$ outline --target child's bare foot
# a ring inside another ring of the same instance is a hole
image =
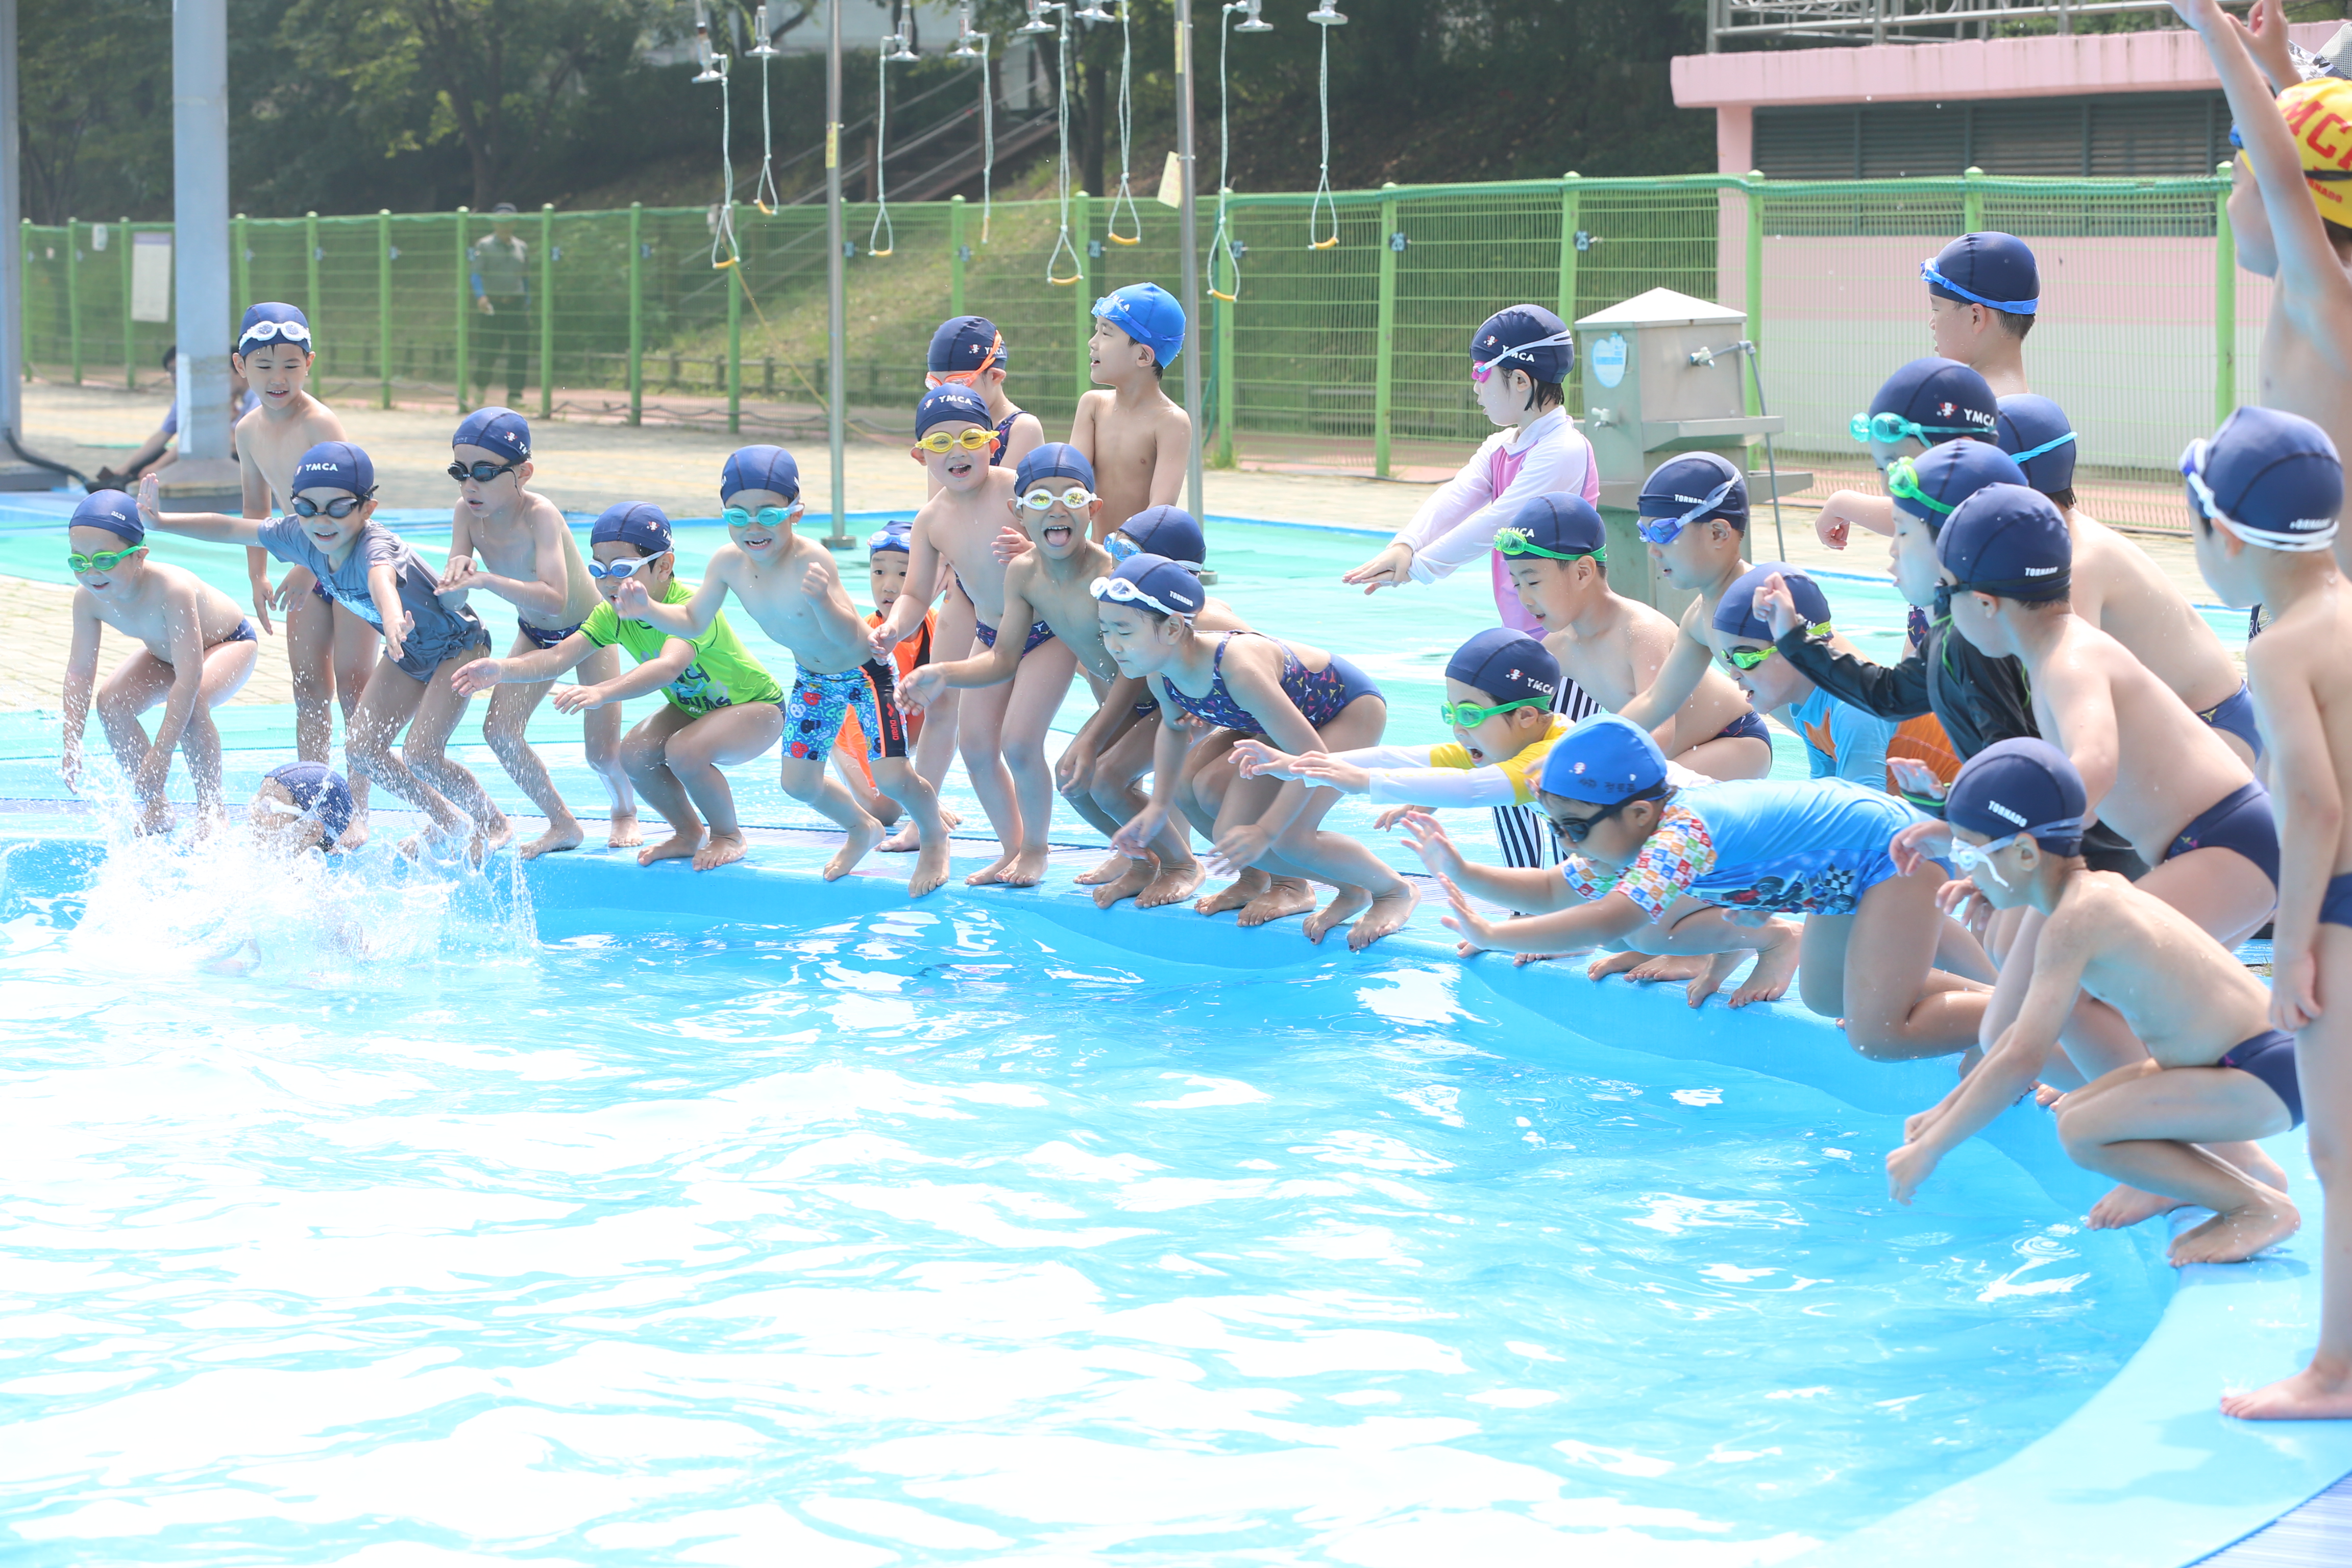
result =
[[[1367,910],[1356,921],[1349,932],[1349,941],[1351,950],[1360,952],[1375,941],[1402,928],[1419,901],[1419,890],[1408,881],[1396,891],[1375,897]]]
[[[698,871],[709,870],[729,863],[743,859],[748,852],[748,844],[740,832],[733,834],[713,834],[692,856],[692,868]]]
[[[1308,914],[1303,928],[1307,940],[1318,944],[1326,934],[1339,924],[1350,920],[1370,905],[1371,898],[1368,890],[1360,887],[1344,886],[1338,889],[1330,901],[1321,909]]]
[[[1087,886],[1116,885],[1130,876],[1137,866],[1151,863],[1133,860],[1124,855],[1115,852],[1099,865],[1073,878],[1076,884]]]
[[[1194,906],[1198,913],[1213,915],[1229,910],[1244,909],[1251,901],[1265,892],[1272,884],[1270,874],[1255,868],[1244,869],[1234,881],[1197,900]]]
[[[943,833],[936,842],[922,846],[908,882],[909,898],[920,898],[945,884],[950,871],[950,847]]]
[[[518,858],[529,861],[544,854],[562,852],[577,847],[583,840],[584,835],[577,820],[567,815],[560,818],[551,820],[546,831],[518,847]]]
[[[914,819],[908,817],[900,821],[894,831],[877,847],[879,853],[907,853],[916,851],[921,847],[919,832]],[[961,820],[959,815],[941,806],[940,814],[944,830],[951,830],[960,826]]]
[[[1279,877],[1244,905],[1237,918],[1237,924],[1243,927],[1255,927],[1295,914],[1307,913],[1314,910],[1314,895],[1304,880]]]
[[[2086,1223],[2091,1229],[2126,1228],[2185,1205],[2180,1200],[2145,1191],[2127,1184],[2119,1184],[2099,1199],[2089,1212]]]
[[[1735,950],[1730,952],[1710,955],[1701,973],[1688,983],[1685,993],[1688,1005],[1694,1008],[1701,1007],[1707,999],[1717,994],[1737,968],[1750,956],[1748,950]]]
[[[1074,879],[1080,885],[1097,884],[1091,898],[1098,908],[1108,910],[1123,900],[1138,896],[1157,877],[1159,867],[1155,856],[1134,860],[1119,855],[1117,858],[1123,869],[1116,879],[1103,878],[1097,873],[1108,868],[1108,864]]]
[[[1650,955],[1635,951],[1629,950],[1624,952],[1606,952],[1596,958],[1589,964],[1587,972],[1589,980],[1598,981],[1612,974],[1624,973],[1647,961]]]
[[[510,842],[513,833],[511,823],[503,814],[497,814],[489,824],[477,824],[467,839],[467,853],[470,863],[478,868],[485,864],[489,856]]]
[[[845,843],[824,868],[823,876],[827,881],[838,879],[848,874],[878,843],[883,836],[882,826],[869,816],[856,826],[845,830]]]
[[[2306,1370],[2257,1390],[2227,1394],[2220,1403],[2223,1415],[2250,1420],[2352,1418],[2352,1367],[2324,1370],[2316,1363]]]
[[[1801,942],[1790,941],[1759,951],[1755,966],[1728,999],[1728,1005],[1736,1009],[1755,1002],[1777,1000],[1785,995],[1800,967]]]
[[[1035,850],[1006,851],[994,862],[965,879],[968,886],[1001,885],[1013,887],[1034,887],[1042,879],[1046,861],[1046,850],[1040,848]]]
[[[694,858],[704,843],[707,831],[698,826],[690,832],[675,832],[671,837],[641,849],[637,857],[640,866],[648,866],[661,860]]]
[[[2231,1263],[2243,1261],[2294,1234],[2301,1225],[2299,1212],[2283,1194],[2271,1193],[2240,1209],[2212,1217],[2176,1238],[2169,1251],[2170,1261],[2177,1267],[2200,1263]]]
[[[1190,898],[1200,885],[1204,873],[1197,861],[1189,859],[1172,866],[1163,867],[1153,879],[1135,898],[1139,908],[1163,907]]]
[[[607,843],[609,848],[636,847],[644,842],[638,816],[633,812],[615,813],[609,818]]]
[[[371,829],[367,813],[360,812],[355,814],[337,841],[339,847],[345,852],[354,851],[364,846],[370,838]]]

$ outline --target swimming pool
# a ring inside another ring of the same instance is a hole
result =
[[[14,1563],[446,1561],[488,1553],[547,1562],[1507,1562],[1760,1563],[1827,1553],[1950,1498],[1960,1477],[2049,1465],[2048,1446],[2138,1375],[2177,1384],[2141,1342],[2179,1315],[2154,1236],[2080,1231],[2090,1187],[2023,1110],[1954,1158],[1914,1210],[1889,1207],[1877,1162],[1940,1069],[1872,1067],[1794,1008],[1700,1012],[1552,966],[1464,965],[1412,936],[1357,957],[1171,912],[1099,914],[1075,895],[946,893],[913,908],[877,877],[824,886],[782,851],[709,877],[583,855],[446,885],[377,860],[331,879],[341,909],[390,946],[354,957],[263,876],[19,834],[0,866],[0,1000],[16,1020],[0,1148],[11,1196],[0,1241],[0,1373],[15,1407],[0,1443],[0,1515]],[[262,967],[228,977],[195,966],[229,909],[254,908]],[[2121,1464],[2139,1452],[2111,1421],[2100,1439]],[[2168,1412],[2169,1452],[2198,1443]]]

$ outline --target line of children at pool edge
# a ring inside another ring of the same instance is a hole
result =
[[[2304,1121],[2325,1190],[2338,1194],[2352,1113],[2351,1009],[2327,1006],[2352,938],[2352,852],[2342,782],[2352,773],[2352,679],[2334,658],[2352,623],[2339,567],[2342,473],[2335,435],[2289,405],[2336,407],[2294,342],[2264,346],[2269,405],[2240,410],[2181,461],[2200,566],[2222,598],[2269,612],[2242,679],[2204,621],[2143,553],[2078,505],[2076,432],[2025,380],[2021,345],[2041,307],[2035,258],[2013,236],[1976,233],[1923,264],[1935,353],[1898,368],[1853,425],[1885,476],[1884,496],[1835,495],[1819,526],[1840,547],[1855,525],[1890,537],[1890,576],[1915,613],[1904,658],[1876,665],[1839,635],[1823,585],[1794,567],[1748,561],[1742,467],[1704,451],[1670,459],[1641,485],[1638,529],[1659,578],[1695,595],[1678,622],[1611,590],[1591,451],[1564,413],[1573,334],[1540,306],[1502,310],[1471,336],[1472,390],[1499,431],[1351,581],[1374,594],[1490,560],[1498,615],[1447,663],[1444,746],[1385,745],[1386,699],[1348,658],[1255,630],[1202,590],[1203,531],[1174,505],[1187,431],[1158,380],[1184,344],[1181,310],[1149,284],[1098,303],[1092,392],[1063,444],[1005,398],[1003,337],[977,317],[942,326],[915,426],[930,499],[868,546],[876,613],[860,618],[823,548],[797,535],[799,477],[780,447],[745,447],[720,477],[729,536],[698,586],[677,581],[667,519],[641,502],[606,510],[584,561],[527,482],[528,427],[503,409],[474,416],[457,436],[461,558],[437,574],[376,524],[366,455],[331,440],[302,451],[244,519],[173,516],[102,493],[74,522],[92,631],[68,681],[70,771],[101,620],[148,642],[148,664],[99,698],[109,737],[152,815],[174,737],[216,804],[219,752],[207,714],[251,669],[251,627],[222,595],[137,555],[143,526],[247,542],[301,569],[383,643],[350,723],[352,769],[427,814],[430,838],[486,855],[508,831],[475,780],[441,749],[470,694],[516,687],[523,718],[560,674],[625,646],[636,661],[553,689],[558,709],[594,713],[658,689],[666,705],[604,750],[615,825],[641,793],[673,829],[639,857],[719,866],[746,852],[723,771],[783,742],[782,785],[844,829],[827,877],[846,875],[898,817],[918,897],[949,875],[939,784],[957,751],[1002,852],[970,884],[1038,883],[1056,796],[1112,838],[1095,897],[1164,905],[1193,897],[1205,873],[1233,879],[1194,907],[1367,943],[1403,924],[1415,888],[1324,817],[1341,794],[1367,795],[1433,873],[1464,949],[1543,955],[1610,948],[1591,970],[1687,979],[1695,1005],[1748,967],[1733,1005],[1796,991],[1874,1059],[1958,1057],[1962,1076],[1886,1160],[1891,1194],[1907,1203],[1947,1152],[2038,1085],[2071,1155],[2117,1182],[2091,1221],[2124,1226],[2191,1205],[2212,1213],[2171,1245],[2176,1263],[2241,1261],[2294,1232],[2301,1218],[2261,1140]],[[2308,101],[2352,118],[2352,83],[2290,84],[2270,109],[2239,25],[2183,5],[2213,48],[2248,141],[2240,229],[2273,235],[2283,297],[2352,331],[2352,217],[2300,140]],[[2352,1198],[2329,1205],[2326,1321],[2310,1370],[2225,1405],[2251,1417],[2352,1414]],[[262,816],[347,834],[359,808],[325,770],[268,782]],[[544,851],[580,841],[513,720],[500,760],[548,813]],[[502,659],[464,602],[474,586],[539,612]],[[1492,808],[1505,864],[1466,859],[1436,813]],[[1048,762],[1045,728],[1081,668],[1098,702],[1066,752]],[[730,593],[797,664],[778,683],[727,628]],[[1802,738],[1810,779],[1773,781],[1766,712]],[[2277,985],[2266,990],[2231,949],[2274,918]],[[149,742],[135,714],[168,696],[164,732]]]

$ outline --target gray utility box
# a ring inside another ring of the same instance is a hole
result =
[[[1594,449],[1601,479],[1600,507],[1609,531],[1610,582],[1616,591],[1678,616],[1692,595],[1657,581],[1635,526],[1635,503],[1643,482],[1655,467],[1676,453],[1715,451],[1748,471],[1751,507],[1765,507],[1773,498],[1773,482],[1766,472],[1749,471],[1748,447],[1786,428],[1782,418],[1746,413],[1747,370],[1735,346],[1746,337],[1744,312],[1660,287],[1575,322],[1584,378],[1585,429]],[[1781,469],[1778,490],[1782,497],[1810,486],[1811,475]]]

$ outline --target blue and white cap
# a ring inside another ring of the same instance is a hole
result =
[[[623,542],[635,547],[648,557],[672,549],[672,533],[670,521],[662,509],[646,502],[621,502],[608,508],[591,526],[591,545]],[[742,489],[767,488],[760,485],[745,485]]]
[[[300,761],[280,764],[263,776],[282,785],[295,807],[316,819],[323,831],[319,847],[331,848],[350,825],[355,806],[345,778],[320,762]]]
[[[1558,661],[1540,641],[1526,633],[1506,627],[1490,627],[1474,636],[1455,651],[1445,668],[1446,677],[1502,701],[1538,700],[1548,703],[1558,696],[1559,675]]]
[[[918,403],[915,417],[915,434],[919,439],[935,426],[948,423],[961,423],[992,427],[994,424],[984,398],[970,389],[955,384],[946,384],[929,391]]]
[[[453,433],[452,446],[472,446],[498,453],[512,463],[528,459],[531,452],[530,433],[527,419],[519,412],[501,406],[487,406],[469,413]]]
[[[1163,369],[1173,363],[1185,344],[1187,322],[1181,303],[1158,284],[1139,281],[1123,287],[1095,301],[1092,315],[1111,323],[1136,342],[1153,351],[1155,363]]]
[[[1647,731],[1631,721],[1612,713],[1598,713],[1578,724],[1556,742],[1546,759],[1539,787],[1543,793],[1567,799],[1611,805],[1658,790],[1667,780],[1667,761]]]
[[[1744,533],[1748,524],[1748,502],[1745,476],[1737,465],[1717,453],[1701,451],[1671,458],[1654,468],[1643,484],[1635,503],[1638,516],[1645,520],[1673,520],[1681,529],[1717,517]]]
[[[1755,595],[1776,574],[1781,576],[1809,638],[1827,637],[1832,632],[1830,604],[1819,584],[1802,570],[1781,563],[1767,562],[1754,564],[1725,591],[1715,613],[1712,623],[1716,631],[1738,639],[1769,643],[1775,640],[1769,617],[1755,606]]]
[[[1092,580],[1089,593],[1097,601],[1119,604],[1139,604],[1161,615],[1189,617],[1197,613],[1205,601],[1205,594],[1196,575],[1176,562],[1155,553],[1139,553],[1118,563],[1110,574]]]
[[[1473,334],[1469,351],[1474,367],[1480,370],[1510,369],[1524,371],[1539,383],[1564,384],[1575,369],[1574,333],[1557,313],[1540,305],[1528,303],[1510,306],[1490,316]]]
[[[296,493],[313,489],[342,489],[364,500],[376,489],[372,461],[363,450],[347,441],[320,442],[305,451],[296,465],[290,486]]]
[[[964,374],[1009,366],[1009,353],[999,329],[987,318],[976,314],[950,318],[936,330],[927,354],[927,371],[932,374]]]
[[[295,343],[309,353],[312,345],[310,327],[303,310],[293,305],[282,302],[259,302],[248,308],[242,320],[235,352],[242,356],[266,344],[281,341]]]
[[[2193,441],[2180,460],[2191,510],[2250,543],[2287,552],[2315,552],[2329,548],[2336,537],[2344,497],[2342,465],[2336,448],[2324,429],[2303,416],[2266,407],[2244,406],[2235,410],[2212,438]]]
[[[1927,433],[1922,444],[1931,445],[1957,436],[1991,441],[1997,438],[1999,404],[1984,376],[1965,363],[1936,356],[1923,356],[1902,366],[1883,383],[1870,406],[1869,421],[1878,421],[1884,416],[1917,426]],[[1881,439],[1899,439],[1911,433],[1906,431]]]
[[[2026,602],[2045,602],[2067,597],[2071,590],[2071,537],[2063,515],[2050,500],[2027,487],[1995,483],[1979,489],[1956,510],[1937,537],[1938,561],[1958,581],[1958,588]]]
[[[1997,443],[2021,467],[2028,486],[2047,495],[2072,488],[2078,450],[2075,433],[2063,409],[2050,398],[2032,394],[2016,394],[1998,399]]]
[[[1097,479],[1090,462],[1079,449],[1066,443],[1045,442],[1024,456],[1015,470],[1015,493],[1024,494],[1039,483],[1056,479],[1075,479],[1092,492]]]
[[[1968,759],[1952,784],[1944,805],[1948,822],[1996,841],[2021,834],[2032,837],[2044,850],[2065,857],[2080,853],[2088,794],[2078,770],[2061,748],[2037,737],[2018,737],[1996,742]]]
[[[76,507],[69,520],[69,527],[92,527],[112,533],[132,547],[142,543],[146,529],[134,499],[121,489],[101,489],[90,492]]]
[[[2038,309],[2039,282],[2037,263],[2030,247],[2016,237],[1996,230],[1965,234],[1946,246],[1934,258],[1922,262],[1920,274],[1934,296],[1976,304],[2014,314],[2034,314]]]
[[[771,444],[742,447],[730,455],[723,466],[720,490],[721,501],[750,490],[768,490],[784,497],[788,502],[800,500],[801,485],[796,459],[784,448]]]
[[[891,552],[911,554],[911,523],[909,520],[897,519],[886,523],[884,527],[869,535],[867,542],[869,560],[881,552]]]

